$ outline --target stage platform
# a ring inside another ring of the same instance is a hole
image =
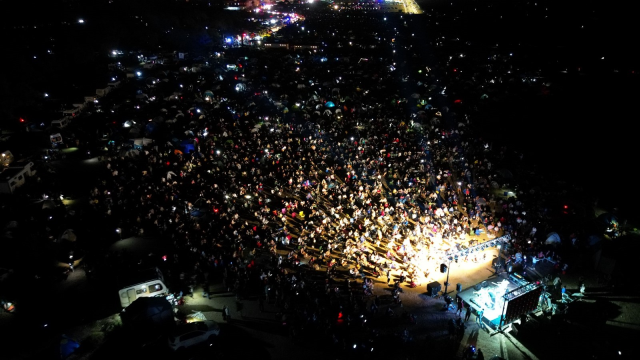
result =
[[[469,304],[476,313],[484,308],[483,322],[495,330],[499,325],[501,316],[503,311],[504,303],[503,295],[519,287],[527,281],[516,276],[510,276],[506,273],[502,273],[483,282],[459,292],[456,296],[461,298],[465,303]]]

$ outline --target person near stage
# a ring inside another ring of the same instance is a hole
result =
[[[570,298],[568,294],[566,294],[566,287],[564,286],[562,286],[561,291],[561,300],[562,302],[566,302],[571,299]]]
[[[469,304],[466,304],[465,309],[466,309],[465,316],[465,322],[469,320],[470,318],[471,312],[472,312],[471,308]]]
[[[483,321],[482,320],[484,312],[485,311],[483,307],[477,314],[476,318],[476,322],[479,326],[479,327],[483,329],[484,327]]]

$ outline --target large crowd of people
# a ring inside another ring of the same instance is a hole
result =
[[[186,101],[175,101],[193,121],[182,128],[190,133],[191,151],[171,143],[152,143],[135,152],[113,149],[103,159],[105,176],[90,194],[95,208],[115,221],[124,236],[152,236],[172,243],[168,277],[193,293],[193,285],[208,287],[210,273],[221,274],[226,287],[240,298],[251,293],[277,305],[290,324],[313,324],[331,331],[339,318],[349,323],[378,310],[371,279],[386,276],[387,284],[393,288],[394,304],[401,304],[402,287],[425,285],[450,253],[505,234],[512,235],[508,253],[516,261],[530,261],[542,251],[545,258],[550,258],[535,227],[546,216],[537,194],[520,191],[505,197],[497,166],[504,155],[468,129],[468,117],[460,120],[446,108],[425,107],[421,112],[396,95],[368,96],[360,88],[394,80],[386,69],[389,59],[368,59],[363,70],[383,74],[382,78],[348,82],[351,73],[346,65],[326,65],[314,54],[298,53],[270,76],[284,80],[308,76],[310,82],[329,86],[315,86],[311,97],[296,95],[304,86],[288,91],[270,85],[254,72],[241,70],[241,76],[255,80],[253,88],[231,94],[221,90],[208,101],[198,103],[198,112]],[[270,67],[274,64],[258,57],[257,61],[247,61],[239,68]],[[484,260],[470,255],[461,261],[475,262]],[[435,95],[441,90],[436,87],[421,96]],[[325,84],[341,82],[341,90]]]

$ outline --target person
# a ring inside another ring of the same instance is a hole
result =
[[[445,295],[444,301],[445,299],[444,310],[449,310],[453,301],[453,299],[447,295]]]
[[[479,360],[484,360],[484,356],[482,351],[481,349],[477,349],[476,359]]]
[[[479,326],[480,328],[484,328],[483,322],[482,320],[484,312],[484,308],[482,308],[477,314],[476,318],[476,322]]]
[[[456,324],[454,320],[453,319],[449,319],[448,326],[448,328],[449,338],[453,340],[456,334]]]
[[[464,323],[461,318],[458,318],[456,322],[456,334],[457,338],[461,339],[463,338],[466,327]]]
[[[561,291],[561,301],[564,302],[568,301],[569,300],[569,296],[566,293],[566,287],[564,286],[562,286]]]
[[[562,286],[562,282],[560,278],[558,277],[557,277],[553,280],[553,284],[556,290],[556,291],[560,290],[561,286]]]
[[[466,306],[465,321],[465,322],[469,320],[470,318],[471,313],[471,309],[470,305],[467,304]]]
[[[387,316],[392,317],[394,315],[394,311],[390,308],[392,307],[388,307],[387,310]]]
[[[228,321],[230,319],[230,315],[229,308],[225,305],[224,305],[222,310],[222,314],[223,320]]]

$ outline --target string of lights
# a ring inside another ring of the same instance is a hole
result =
[[[460,250],[450,250],[445,253],[449,261],[457,261],[461,257],[467,256],[467,255],[482,251],[488,248],[500,246],[505,243],[511,240],[511,238],[509,234],[504,235],[504,236],[472,246],[466,249]]]

